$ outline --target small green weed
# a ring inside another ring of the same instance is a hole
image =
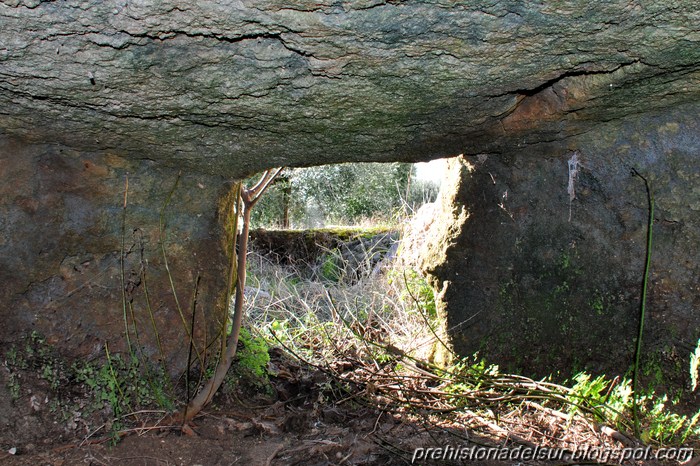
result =
[[[32,371],[40,378],[46,381],[52,390],[58,390],[61,385],[67,383],[68,379],[64,362],[55,353],[53,349],[46,342],[43,336],[35,331],[24,338],[20,346],[13,345],[5,354],[5,362],[10,373],[9,389],[13,399],[17,399],[20,393],[19,376],[19,371]]]
[[[166,375],[159,370],[143,368],[137,357],[124,358],[120,355],[111,355],[107,354],[107,360],[101,365],[86,363],[75,363],[72,367],[78,382],[83,384],[92,395],[92,410],[98,410],[108,406],[116,417],[131,410],[135,407],[155,406],[170,410],[173,406],[173,401],[165,392],[164,387],[168,386],[165,380]]]
[[[604,375],[593,378],[585,372],[581,372],[572,377],[575,382],[568,397],[570,404],[568,410],[571,414],[584,410],[592,411],[602,420],[608,420],[616,424],[620,421],[625,410],[631,407],[632,399],[631,380],[625,379],[618,384],[616,380],[610,381]]]
[[[51,413],[62,421],[73,419],[75,411],[84,414],[102,413],[107,408],[111,417],[111,435],[117,440],[118,433],[124,426],[119,417],[140,408],[156,406],[168,410],[172,409],[174,404],[172,398],[167,392],[170,382],[160,366],[156,369],[141,363],[136,356],[111,355],[105,348],[105,360],[101,362],[76,362],[69,366],[46,341],[44,337],[37,332],[33,332],[5,352],[5,364],[9,372],[8,389],[13,400],[19,399],[22,393],[21,381],[31,374],[47,382],[50,401],[48,408]],[[103,423],[102,414],[95,421]],[[76,399],[76,393],[82,393],[81,397]]]
[[[390,282],[399,279],[405,282],[401,299],[408,301],[413,300],[415,305],[421,310],[426,313],[429,318],[433,319],[437,318],[437,312],[434,288],[415,270],[408,270],[404,273],[399,275],[398,272],[390,272]]]
[[[568,398],[570,403],[568,412],[588,411],[594,413],[600,420],[611,422],[621,428],[629,427],[631,422],[633,407],[632,384],[631,379],[625,378],[618,383],[609,380],[604,376],[592,378],[588,373],[579,373],[574,378],[575,383],[572,388]],[[666,395],[659,396],[650,389],[646,393],[639,396],[640,410],[641,439],[646,442],[652,441],[664,445],[681,445],[691,436],[700,436],[700,429],[698,422],[700,415],[700,410],[692,417],[672,412],[668,407],[670,403]]]
[[[20,359],[16,346],[13,345],[6,353],[5,356],[7,364],[11,366],[19,367],[26,362],[23,358]]]
[[[642,413],[645,415],[647,422],[646,428],[642,430],[641,434],[642,440],[647,441],[652,439],[662,444],[684,443],[688,436],[695,431],[695,435],[700,432],[695,426],[700,410],[690,421],[686,416],[677,414],[668,410],[666,406],[668,401],[665,395],[660,398],[648,396],[641,399],[648,402],[643,407]]]
[[[7,386],[10,393],[11,397],[14,401],[18,400],[21,394],[21,389],[19,381],[19,378],[17,374],[11,371],[9,378]]]
[[[605,300],[603,294],[596,290],[594,297],[589,304],[591,308],[598,316],[603,316],[605,309]]]
[[[270,359],[268,342],[262,336],[254,336],[247,328],[241,328],[236,358],[236,362],[227,376],[224,383],[224,393],[231,393],[242,387],[244,390],[252,390],[258,394],[264,393],[269,394],[274,392],[273,388],[269,380],[268,370],[268,366]]]
[[[485,377],[497,376],[500,368],[496,365],[488,365],[485,360],[479,358],[478,353],[471,358],[464,358],[453,364],[450,368],[446,369],[444,374],[454,381],[446,387],[446,392],[458,395],[481,389],[483,381]]]

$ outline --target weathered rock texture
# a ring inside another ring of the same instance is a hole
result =
[[[443,291],[442,302],[446,309],[455,346],[463,355],[478,352],[490,361],[510,369],[543,376],[560,370],[563,376],[579,370],[624,374],[632,364],[639,321],[649,208],[644,181],[633,173],[633,169],[649,180],[655,199],[654,235],[643,359],[644,374],[654,376],[658,369],[683,386],[688,379],[688,357],[700,337],[700,197],[700,169],[697,158],[700,151],[700,122],[696,116],[700,107],[696,104],[668,113],[633,118],[621,123],[610,123],[595,131],[570,139],[556,151],[542,153],[528,148],[509,157],[458,158],[451,162],[451,182],[443,193],[443,202],[430,232],[437,240],[429,244],[422,264]],[[568,162],[575,150],[580,152],[580,165],[569,222]]]
[[[618,128],[625,116],[669,109],[700,98],[700,10],[696,2],[508,1],[504,2],[280,0],[223,2],[77,1],[5,0],[0,3],[0,206],[3,343],[26,329],[37,328],[68,350],[84,354],[108,340],[123,341],[119,259],[122,241],[120,216],[126,173],[131,183],[126,225],[126,281],[136,300],[145,300],[145,281],[138,282],[142,267],[148,270],[153,312],[170,334],[162,339],[170,356],[183,344],[181,319],[173,298],[159,246],[160,211],[180,169],[184,174],[167,210],[168,236],[166,253],[183,309],[190,306],[197,273],[203,276],[199,295],[202,313],[215,314],[225,282],[226,256],[222,251],[225,217],[218,214],[232,179],[267,167],[351,161],[415,160],[457,154],[488,154],[496,184],[525,176],[505,202],[538,202],[538,186],[563,164],[563,146],[593,145],[582,149],[586,163],[603,163],[604,151],[617,145],[598,146],[592,135],[608,136],[604,128]],[[674,136],[671,129],[657,137],[657,155]],[[642,170],[647,160],[642,152],[625,155]],[[603,190],[612,200],[631,198],[631,188],[622,192]],[[590,164],[590,176],[606,181],[600,165]],[[588,213],[576,212],[572,225],[583,224]],[[140,301],[137,319],[149,320]],[[556,244],[568,235],[554,230]],[[148,325],[143,322],[141,336],[147,339]],[[687,221],[682,212],[672,221]]]
[[[4,0],[0,6],[0,129],[42,142],[59,141],[71,147],[114,150],[196,171],[233,174],[279,165],[314,164],[354,160],[379,161],[498,151],[581,133],[597,122],[699,98],[700,10],[696,2],[592,2],[581,0],[545,2],[514,2],[313,1],[165,2]]]
[[[182,176],[174,190],[178,175],[151,161],[130,160],[108,152],[79,152],[56,145],[25,145],[8,138],[0,138],[0,165],[3,175],[0,192],[0,301],[3,305],[2,340],[6,346],[33,330],[47,336],[49,341],[73,356],[93,358],[104,355],[105,343],[113,352],[126,350],[125,318],[128,323],[133,350],[142,349],[154,362],[161,358],[154,323],[169,370],[175,372],[182,369],[188,349],[188,337],[197,276],[201,275],[194,331],[200,353],[215,336],[224,306],[227,271],[225,226],[230,212],[225,206],[230,183],[214,182],[211,177],[192,174]],[[185,324],[175,301],[166,267],[166,260],[170,269]]]

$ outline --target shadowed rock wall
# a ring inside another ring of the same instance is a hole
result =
[[[106,151],[80,152],[56,145],[27,145],[8,138],[0,138],[0,166],[4,175],[0,187],[0,300],[3,304],[3,324],[0,339],[6,346],[35,330],[47,336],[48,341],[74,357],[92,358],[104,355],[105,344],[114,352],[126,349],[124,305],[133,347],[144,351],[154,362],[161,358],[153,323],[157,329],[167,365],[174,373],[182,369],[188,349],[188,332],[183,323],[183,316],[189,328],[197,275],[201,275],[198,291],[195,337],[200,351],[213,339],[223,311],[227,272],[225,249],[226,200],[230,183],[198,175],[183,175],[166,206],[179,174],[149,161],[128,160]],[[178,310],[165,267],[166,259],[184,316]],[[165,246],[165,257],[161,250],[161,241]],[[122,294],[122,269],[125,290]],[[123,207],[126,199],[126,218]]]
[[[649,209],[644,181],[631,173],[633,168],[649,180],[656,201],[652,263],[642,361],[645,375],[654,376],[658,368],[680,387],[687,384],[689,355],[700,337],[700,247],[700,168],[697,161],[700,150],[700,107],[696,104],[661,114],[632,118],[568,140],[563,144],[529,148],[506,157],[456,158],[451,165],[453,182],[443,195],[444,201],[432,231],[437,236],[422,264],[443,291],[442,298],[455,346],[463,355],[478,352],[488,360],[510,369],[543,376],[560,370],[564,376],[580,370],[623,374],[632,365],[639,320]],[[569,222],[568,163],[574,152],[578,150],[580,163]]]

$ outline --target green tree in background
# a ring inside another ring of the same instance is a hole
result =
[[[333,224],[357,224],[368,220],[381,223],[390,222],[421,203],[432,201],[437,190],[433,187],[427,188],[414,180],[414,169],[412,164],[402,163],[354,163],[285,170],[286,177],[279,179],[270,189],[254,212],[252,222],[257,227],[286,227],[307,228]]]

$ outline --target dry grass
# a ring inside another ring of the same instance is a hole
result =
[[[558,449],[573,452],[582,448],[606,450],[644,446],[628,432],[631,426],[629,418],[568,387],[515,375],[505,374],[473,358],[455,359],[448,365],[437,365],[431,357],[439,350],[449,352],[439,335],[444,331],[424,295],[426,285],[410,272],[387,270],[352,283],[329,283],[321,277],[317,267],[309,266],[303,270],[270,262],[265,257],[254,254],[250,262],[251,266],[248,313],[252,327],[306,363],[330,375],[334,383],[330,390],[335,404],[354,403],[371,407],[421,424],[437,446],[463,440],[495,446],[509,445]],[[406,456],[410,450],[399,438],[391,448],[394,454]],[[631,460],[623,464],[645,464]],[[392,446],[391,437],[385,441]],[[597,460],[592,464],[606,464]]]

